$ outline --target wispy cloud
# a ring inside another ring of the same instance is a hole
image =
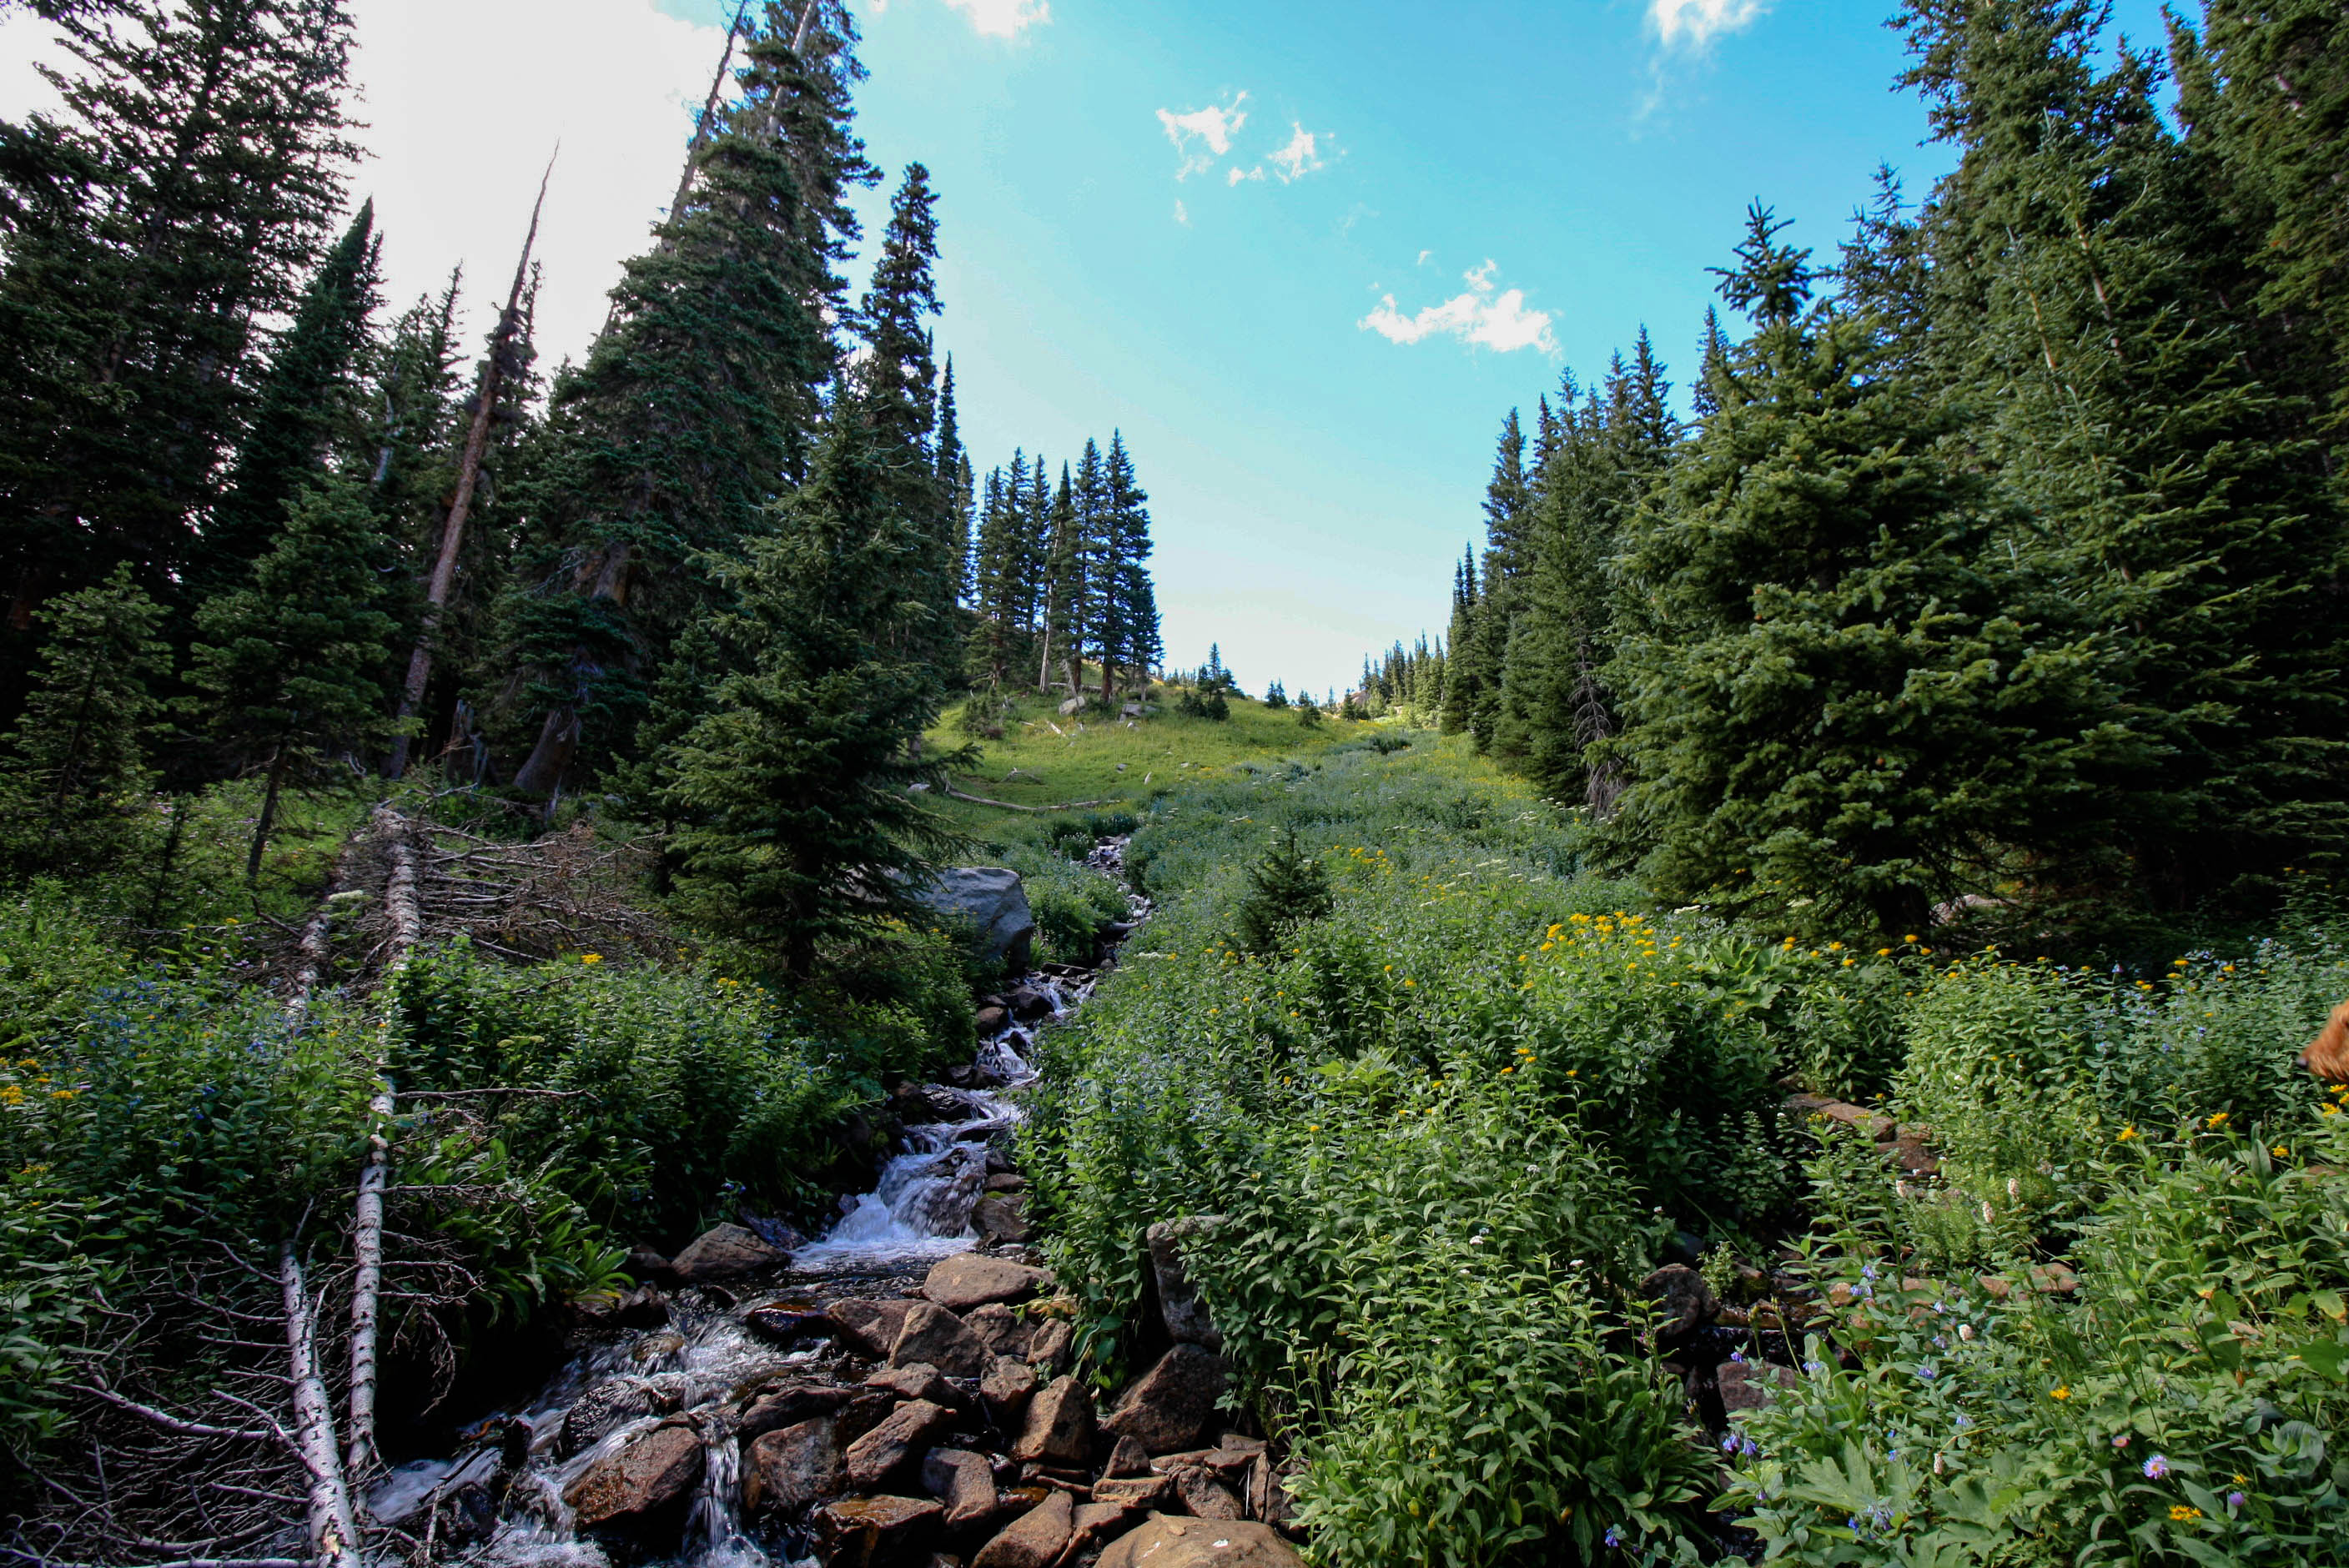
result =
[[[963,14],[980,36],[1013,37],[1029,26],[1047,23],[1051,19],[1049,0],[944,0],[950,8]],[[875,15],[885,14],[890,0],[864,0],[865,6]]]
[[[1649,0],[1649,18],[1663,46],[1702,50],[1718,36],[1737,31],[1754,23],[1768,10],[1770,0]]]
[[[1178,114],[1162,108],[1156,111],[1159,121],[1182,160],[1176,177],[1180,181],[1209,170],[1216,160],[1229,153],[1234,137],[1247,119],[1243,107],[1247,95],[1239,91],[1223,105],[1213,105]]]
[[[1189,227],[1191,221],[1185,203],[1178,198],[1174,204],[1174,220],[1181,226]]]
[[[1548,354],[1557,351],[1550,313],[1526,308],[1522,289],[1497,290],[1494,279],[1498,264],[1490,260],[1464,274],[1465,292],[1407,316],[1399,310],[1393,294],[1388,294],[1357,325],[1400,345],[1416,344],[1432,336],[1450,335],[1472,345],[1506,352],[1530,347]]]
[[[1287,144],[1271,154],[1269,160],[1278,179],[1284,183],[1289,183],[1324,167],[1326,161],[1319,153],[1317,134],[1305,129],[1300,123],[1292,121],[1293,136]]]

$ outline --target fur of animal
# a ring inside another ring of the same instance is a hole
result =
[[[2349,1002],[2344,1002],[2333,1012],[2324,1026],[2300,1055],[2300,1061],[2320,1078],[2333,1082],[2349,1082]]]

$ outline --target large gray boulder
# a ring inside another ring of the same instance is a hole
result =
[[[919,895],[920,902],[938,913],[968,924],[978,933],[979,955],[983,961],[1001,961],[1013,974],[1024,971],[1030,962],[1036,926],[1019,873],[1007,868],[959,867],[944,869]]]

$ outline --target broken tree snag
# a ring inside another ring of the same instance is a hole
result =
[[[295,1422],[295,1443],[305,1473],[308,1535],[319,1568],[361,1568],[355,1515],[336,1442],[331,1403],[316,1365],[314,1311],[292,1241],[280,1245],[279,1272],[289,1355],[288,1371]]]
[[[464,531],[483,462],[491,428],[520,326],[522,300],[554,160],[551,157],[541,184],[506,306],[499,319],[478,380],[476,406],[460,462],[454,492],[445,520],[438,555],[429,582],[425,605],[395,718],[404,724],[414,719],[421,708],[433,662],[432,644],[440,617],[450,595]],[[411,737],[404,730],[395,739],[385,772],[391,779],[402,777],[409,758]]]
[[[384,906],[391,928],[390,949],[378,997],[381,1011],[375,1070],[378,1088],[369,1102],[368,1150],[358,1180],[353,1230],[354,1272],[351,1305],[351,1361],[348,1398],[349,1437],[346,1470],[348,1477],[364,1478],[380,1463],[376,1440],[376,1405],[385,1199],[388,1171],[388,1130],[396,1109],[388,1060],[402,976],[422,934],[416,846],[410,822],[388,806],[379,806],[374,814],[375,826],[383,835],[388,872]]]

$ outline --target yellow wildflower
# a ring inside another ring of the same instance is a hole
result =
[[[2068,1400],[2072,1392],[2067,1386],[2059,1386],[2050,1390],[2050,1397],[2060,1401]]]
[[[603,957],[600,954],[590,952],[581,954],[581,962],[585,965],[594,965],[603,963]]]

